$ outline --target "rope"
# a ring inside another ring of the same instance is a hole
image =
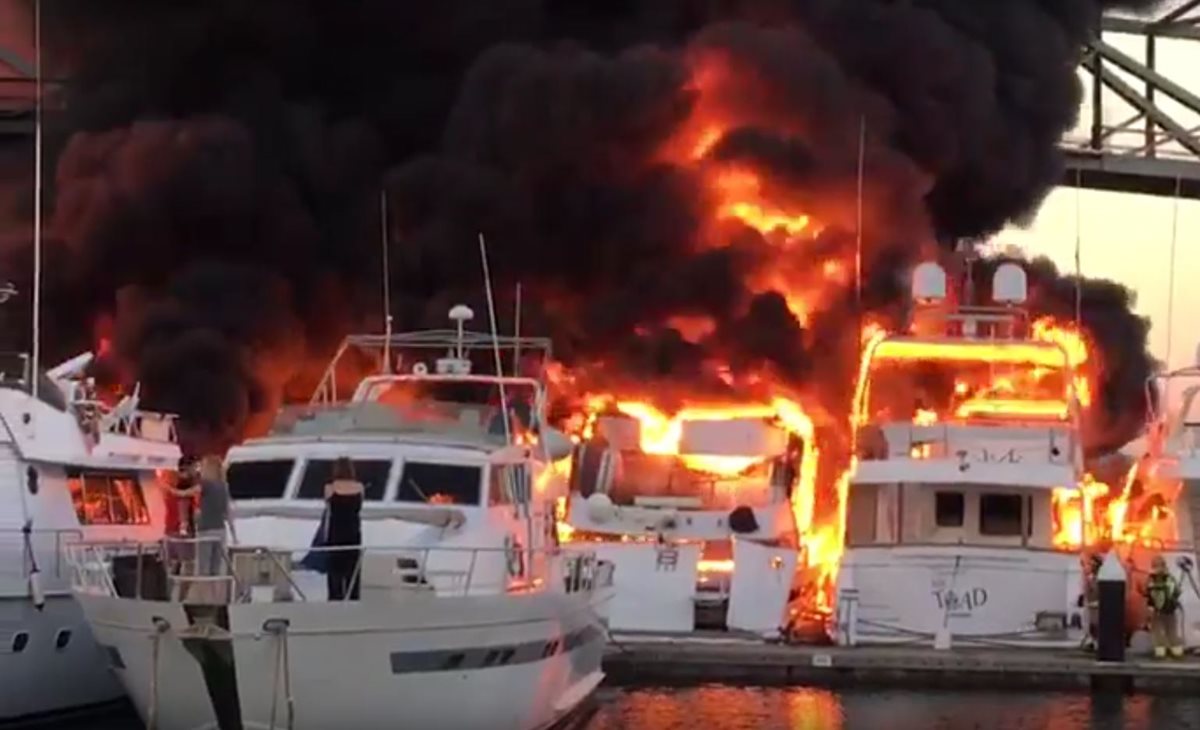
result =
[[[286,722],[284,726],[287,730],[291,730],[294,726],[294,698],[292,694],[290,680],[290,666],[288,636],[288,622],[284,619],[270,619],[264,625],[264,629],[277,636],[275,673],[273,678],[269,730],[275,730],[277,721],[281,678],[282,678],[284,700],[286,704]]]
[[[164,620],[156,618],[154,622],[155,630],[152,636],[152,670],[150,680],[150,700],[148,712],[147,730],[157,730],[158,698],[158,681],[159,659],[161,638],[169,626]]]

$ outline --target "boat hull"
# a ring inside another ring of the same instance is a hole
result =
[[[586,701],[603,676],[600,667],[605,639],[604,612],[608,596],[601,592],[566,595],[545,593],[470,597],[414,596],[401,602],[293,603],[243,604],[195,609],[176,603],[137,601],[101,596],[81,596],[81,601],[101,643],[110,648],[116,671],[143,719],[167,730],[287,727],[314,730],[336,727],[373,728],[409,727],[458,729],[487,728],[526,730],[550,727],[566,719]],[[196,625],[212,620],[218,625],[206,639],[198,634]],[[286,631],[271,633],[285,621]]]
[[[940,634],[954,642],[1022,646],[1073,646],[1082,640],[1086,618],[1081,598],[1083,585],[1078,555],[1049,551],[936,545],[848,549],[839,570],[834,639],[840,644],[879,643],[936,644]],[[1056,620],[1051,615],[1061,618],[1061,629],[1045,629]],[[1046,623],[1038,627],[1039,614]]]
[[[27,596],[0,598],[0,687],[0,721],[8,722],[35,717],[49,716],[115,701],[124,694],[121,685],[109,670],[102,651],[94,639],[78,603],[71,596],[50,596],[40,611]],[[20,651],[15,651],[21,643],[17,636],[23,633],[26,637]]]

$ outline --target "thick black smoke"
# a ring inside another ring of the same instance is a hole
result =
[[[823,262],[853,260],[860,131],[865,123],[864,300],[869,308],[894,304],[906,267],[934,241],[987,234],[1031,214],[1061,171],[1055,142],[1075,118],[1080,92],[1074,69],[1104,5],[1096,0],[729,0],[449,0],[439,2],[277,0],[182,2],[61,0],[44,4],[46,37],[55,74],[69,78],[63,113],[52,115],[47,331],[52,354],[68,355],[90,345],[99,316],[116,314],[120,354],[152,403],[177,409],[203,433],[237,436],[249,416],[278,401],[283,388],[303,383],[344,330],[378,326],[379,190],[386,183],[392,210],[392,278],[400,327],[440,321],[449,302],[479,297],[476,233],[486,232],[500,288],[523,283],[529,320],[557,337],[567,357],[618,359],[627,370],[664,375],[693,372],[715,354],[738,367],[777,369],[796,382],[843,383],[853,375],[845,360],[856,344],[854,285]],[[765,198],[812,215],[824,225],[815,239],[791,246],[735,222],[714,222],[714,175],[749,168],[758,173]],[[1106,362],[1125,362],[1135,375],[1150,366],[1145,351],[1126,341],[1098,337]],[[692,158],[676,147],[709,114],[721,118],[720,137]],[[771,283],[817,292],[803,328]],[[1057,312],[1069,291],[1055,272],[1046,271],[1044,309]],[[1111,379],[1110,409],[1132,408],[1131,375]],[[712,322],[705,336],[683,338],[671,324],[680,315]],[[26,263],[28,247],[6,245],[9,262]],[[1125,313],[1118,296],[1096,306]]]

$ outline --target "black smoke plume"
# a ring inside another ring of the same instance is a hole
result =
[[[93,344],[97,322],[113,316],[126,379],[142,379],[147,404],[177,409],[207,443],[227,443],[291,390],[301,392],[338,337],[349,329],[379,328],[379,191],[385,184],[393,210],[391,275],[399,327],[440,323],[450,302],[478,300],[477,231],[488,235],[500,290],[522,282],[533,326],[556,336],[563,356],[666,377],[695,372],[714,356],[745,369],[771,368],[798,385],[809,384],[835,413],[853,372],[859,302],[853,282],[824,263],[853,260],[860,131],[865,127],[862,308],[892,308],[903,292],[906,267],[942,240],[989,234],[1030,215],[1061,172],[1056,140],[1074,122],[1081,91],[1073,71],[1106,3],[1090,0],[727,0],[449,0],[441,2],[275,0],[184,2],[60,0],[44,4],[47,51],[55,76],[67,78],[62,110],[51,115],[46,331],[50,354],[67,356]],[[739,168],[756,171],[765,197],[821,221],[820,233],[796,246],[732,221],[714,221],[713,176]],[[1096,282],[1095,313],[1085,316],[1107,363],[1124,363],[1103,390],[1107,408],[1130,415],[1140,408],[1127,390],[1151,364],[1140,342],[1100,334],[1102,313],[1129,314],[1118,288]],[[5,259],[14,267],[28,264],[28,196],[5,232]],[[1039,264],[1040,307],[1057,314],[1074,295],[1056,271]],[[721,117],[720,137],[691,158],[675,147],[707,114]],[[803,325],[774,289],[779,281],[815,293]],[[685,338],[671,322],[682,315],[712,322],[706,335]]]

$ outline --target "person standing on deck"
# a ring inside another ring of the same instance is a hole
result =
[[[1164,658],[1168,651],[1175,657],[1181,657],[1184,651],[1180,635],[1179,618],[1179,609],[1182,592],[1181,585],[1168,571],[1166,562],[1161,555],[1155,555],[1152,564],[1152,571],[1145,589],[1145,594],[1151,613],[1151,626],[1155,658]]]
[[[328,555],[327,586],[329,600],[355,600],[359,598],[361,580],[359,574],[362,541],[361,514],[365,491],[362,483],[356,480],[351,459],[341,456],[333,464],[331,481],[325,486],[326,512],[326,538],[323,545],[329,549]]]

